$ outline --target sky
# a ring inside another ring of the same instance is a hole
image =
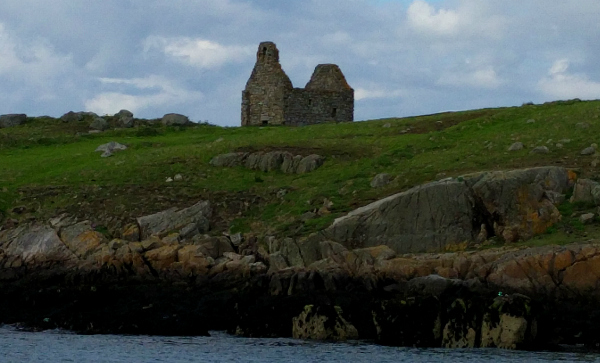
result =
[[[157,118],[171,112],[184,114],[194,121],[204,121],[223,126],[240,125],[241,93],[254,65],[258,43],[272,40],[279,47],[281,65],[296,87],[305,87],[317,63],[338,63],[355,92],[355,120],[410,116],[454,110],[520,105],[527,102],[539,103],[562,99],[600,99],[600,0],[586,0],[231,0],[1,0],[0,5],[0,114],[25,113],[31,116],[60,116],[69,111],[92,111],[104,116],[126,108],[140,118]]]

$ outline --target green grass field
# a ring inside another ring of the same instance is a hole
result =
[[[27,124],[12,128],[0,129],[0,222],[44,220],[64,212],[89,219],[112,234],[136,216],[152,213],[173,206],[187,206],[200,199],[210,198],[216,206],[215,234],[224,231],[269,234],[305,235],[326,226],[335,218],[359,206],[425,182],[481,170],[508,169],[539,165],[558,165],[577,168],[581,177],[598,178],[593,156],[581,156],[579,151],[600,140],[600,101],[571,100],[537,105],[447,113],[409,118],[395,118],[340,124],[327,124],[297,128],[275,127],[224,128],[206,125],[187,127],[150,127],[114,130],[96,134],[87,134],[88,122],[66,123],[50,118],[30,118]],[[289,150],[293,153],[306,155],[316,153],[326,157],[325,165],[313,172],[301,175],[290,175],[279,172],[266,173],[239,168],[217,168],[209,165],[210,159],[219,154],[239,150]],[[128,145],[129,149],[104,159],[94,151],[97,146],[111,140]],[[385,171],[394,177],[392,184],[374,190],[369,184],[374,176]],[[329,212],[305,221],[300,218],[304,213],[319,210],[326,199],[334,203]],[[519,140],[525,144],[524,150],[508,152],[507,147]],[[548,146],[550,153],[534,154],[530,151],[537,146]],[[183,175],[183,181],[167,183],[165,179],[179,173]],[[562,232],[549,231],[548,238],[554,238]],[[282,199],[276,195],[281,189],[288,191]]]

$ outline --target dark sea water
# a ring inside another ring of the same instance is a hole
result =
[[[327,343],[309,342],[290,339],[254,339],[233,337],[221,332],[213,332],[211,337],[166,337],[99,335],[85,336],[56,331],[33,333],[17,331],[9,327],[2,327],[0,331],[0,363],[23,362],[200,362],[409,362],[493,362],[497,363],[512,362],[600,362],[600,355],[589,353],[518,352],[492,349],[457,350],[400,348],[386,347],[365,343]]]

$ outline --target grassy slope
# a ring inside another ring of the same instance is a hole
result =
[[[298,128],[271,127],[259,128],[224,128],[216,127],[120,129],[92,135],[77,135],[87,129],[87,123],[67,124],[47,118],[36,118],[22,126],[0,130],[0,207],[1,219],[46,219],[59,213],[66,212],[89,218],[113,232],[136,216],[155,212],[173,205],[188,205],[201,198],[211,198],[217,203],[219,215],[218,229],[247,232],[304,235],[327,225],[336,217],[366,203],[424,182],[481,170],[516,168],[535,165],[561,165],[580,168],[580,175],[595,178],[597,173],[591,164],[595,156],[581,156],[579,151],[595,142],[600,131],[600,101],[583,102],[567,101],[540,105],[459,112],[407,118],[378,120],[345,124],[329,124]],[[214,155],[238,150],[289,150],[298,154],[318,153],[327,157],[325,165],[311,174],[289,175],[278,172],[265,173],[238,168],[214,168],[207,163]],[[116,141],[129,145],[130,149],[102,159],[94,150],[99,144]],[[332,212],[303,223],[299,218],[303,213],[321,208],[325,197],[333,202]],[[389,185],[379,189],[370,189],[369,182],[377,173],[388,172],[397,178]],[[530,154],[532,147],[543,145],[549,146],[549,154]],[[506,152],[514,141],[524,142],[526,149],[514,152]],[[584,238],[584,233],[595,235],[595,227],[575,228],[579,237]],[[166,183],[165,179],[178,173],[184,176],[183,182]],[[561,240],[561,230],[541,239]],[[282,188],[289,191],[282,200],[275,196]],[[554,145],[563,139],[571,139],[561,149]],[[25,212],[12,211],[15,206],[25,206]],[[589,123],[589,128],[577,127],[580,122]],[[571,223],[568,215],[565,224]]]

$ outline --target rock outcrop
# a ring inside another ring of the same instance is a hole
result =
[[[188,208],[180,209],[174,208],[151,215],[138,218],[137,221],[140,228],[141,239],[145,239],[154,234],[163,234],[184,228],[194,223],[199,232],[203,232],[208,231],[209,225],[209,219],[212,213],[210,202],[206,201],[201,201]]]
[[[214,166],[225,167],[243,166],[249,169],[266,172],[278,170],[288,174],[302,174],[314,171],[324,164],[324,157],[314,154],[304,157],[300,155],[294,155],[288,152],[276,151],[270,152],[258,152],[254,153],[240,152],[217,155],[209,163]]]
[[[487,172],[425,184],[380,200],[351,212],[347,215],[336,219],[332,225],[324,231],[325,238],[342,244],[348,247],[367,247],[386,245],[400,253],[436,252],[462,248],[475,244],[483,226],[488,236],[500,236],[507,242],[527,239],[546,230],[560,219],[560,213],[553,203],[573,185],[575,174],[563,168],[553,167],[542,167],[504,172]]]
[[[23,124],[27,119],[27,115],[25,114],[6,114],[4,115],[0,115],[0,128],[5,128],[17,126]]]
[[[161,120],[162,125],[173,126],[181,126],[186,125],[190,123],[190,121],[188,117],[180,114],[172,113],[168,113],[170,114],[165,114]]]

